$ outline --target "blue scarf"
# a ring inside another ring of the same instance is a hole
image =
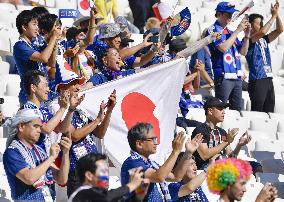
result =
[[[160,186],[163,196],[163,198],[164,198],[166,202],[170,202],[171,201],[171,197],[168,189],[168,184],[166,182],[162,182],[157,184],[161,185]],[[131,159],[142,159],[145,163],[145,161],[141,155],[136,152],[132,150],[130,151],[131,157],[130,155]],[[156,169],[154,170],[158,170],[160,167],[156,162],[149,159],[146,162],[147,164],[151,166],[151,168]]]
[[[224,74],[225,72],[224,77],[226,79],[237,79],[243,75],[241,68],[241,66],[240,55],[238,51],[235,43],[234,43],[231,48],[226,51],[223,55],[223,60]],[[228,30],[229,33],[232,34],[232,32]]]

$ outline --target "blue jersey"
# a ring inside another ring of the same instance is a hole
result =
[[[15,44],[13,48],[13,54],[16,64],[17,71],[20,76],[21,80],[23,79],[23,76],[30,70],[38,70],[44,73],[47,80],[48,80],[48,75],[46,67],[46,65],[40,62],[33,61],[32,62],[31,57],[33,53],[41,51],[41,50],[44,46],[40,47],[33,44],[28,43],[27,41],[23,39],[19,39]],[[23,82],[21,81],[20,85],[21,89],[19,95],[19,99],[21,104],[24,104],[27,100],[27,94],[24,89],[23,86]]]
[[[170,183],[169,185],[169,189],[171,196],[173,202],[208,202],[208,200],[206,196],[201,187],[198,187],[195,191],[190,194],[183,197],[178,197],[178,193],[180,189],[184,184],[181,182],[177,182],[175,183]]]
[[[124,77],[132,74],[136,72],[135,71],[134,69],[126,69],[128,70],[123,69],[119,71],[105,70],[101,72],[96,74],[90,78],[90,81],[94,84],[92,85],[97,85],[120,78],[120,77]]]
[[[11,190],[12,200],[19,200],[23,201],[27,200],[32,201],[45,201],[45,195],[48,190],[54,201],[55,195],[55,190],[53,185],[46,184],[40,188],[36,188],[31,185],[26,184],[15,176],[18,172],[25,168],[30,168],[30,165],[26,161],[24,157],[18,149],[13,147],[10,145],[5,151],[3,157],[3,161],[4,167],[7,177]],[[33,148],[29,149],[26,147],[28,153],[37,166],[42,163],[48,158],[45,152],[41,148],[37,146],[33,146]],[[52,172],[49,167],[45,175],[46,183],[48,180],[53,181]]]
[[[142,171],[145,172],[146,172],[147,169],[152,168],[151,164],[144,160],[140,158],[139,159],[135,159],[130,157],[128,157],[124,162],[121,168],[121,184],[123,185],[127,185],[125,184],[129,183],[129,170],[135,168],[142,167]],[[162,202],[163,200],[163,199],[160,192],[159,191],[158,184],[156,183],[151,183],[148,190],[147,196],[145,197],[145,201],[150,202]],[[130,193],[133,194],[135,193]]]
[[[79,159],[89,153],[96,153],[98,152],[97,149],[94,139],[94,135],[92,134],[88,134],[87,136],[76,142],[72,142],[72,145],[70,151],[70,171],[75,171],[76,166]],[[80,128],[81,128],[92,121],[85,115],[85,114],[78,111],[75,111],[72,118],[72,125],[73,125],[75,129]]]
[[[271,58],[268,44],[269,40],[268,35],[267,35],[262,38],[261,38],[256,42],[254,43],[250,42],[248,51],[246,57],[249,69],[249,80],[255,80],[267,78],[271,78],[273,76],[272,73]]]
[[[227,29],[227,28],[223,30],[223,29],[217,20],[211,27],[209,27],[207,32],[206,33],[207,36],[212,33],[214,32],[218,32],[222,33],[221,37],[210,44],[208,46],[211,54],[211,58],[213,69],[215,79],[220,77],[224,77],[226,79],[240,79],[243,74],[241,70],[241,64],[239,51],[242,46],[242,42],[240,42],[237,38],[236,40],[232,46],[224,53],[218,50],[218,46],[225,41],[231,36],[233,32]]]

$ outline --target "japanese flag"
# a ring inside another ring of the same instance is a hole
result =
[[[85,98],[81,105],[94,119],[98,113],[100,104],[102,100],[107,101],[109,95],[116,89],[117,99],[117,103],[112,113],[110,124],[104,139],[104,144],[107,153],[116,168],[120,168],[124,160],[129,156],[130,148],[127,139],[127,131],[138,122],[150,122],[154,127],[154,133],[158,136],[159,145],[156,154],[152,158],[159,163],[164,162],[166,154],[172,150],[172,142],[174,135],[175,123],[178,110],[178,106],[182,88],[187,71],[187,68],[185,59],[179,59],[158,65],[143,71],[93,88],[84,92]]]
[[[82,16],[90,16],[90,12],[92,7],[94,6],[94,1],[96,0],[78,0],[77,3],[78,3],[77,8],[78,6],[78,10]]]

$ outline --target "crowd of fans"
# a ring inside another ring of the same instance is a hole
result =
[[[216,6],[216,22],[204,31],[199,41],[194,43],[195,50],[182,39],[174,38],[168,33],[163,38],[161,33],[166,32],[164,24],[171,23],[172,17],[162,22],[155,18],[151,8],[156,1],[137,1],[131,0],[130,5],[133,12],[134,25],[112,10],[115,23],[108,23],[108,15],[98,6],[91,9],[90,16],[81,18],[74,23],[76,27],[62,28],[62,24],[57,15],[51,14],[43,7],[36,7],[31,10],[24,10],[16,17],[16,26],[20,35],[19,40],[15,43],[13,52],[18,73],[21,79],[21,90],[19,96],[21,107],[15,116],[6,120],[4,126],[8,128],[7,148],[3,156],[4,167],[11,190],[13,200],[53,201],[56,197],[55,183],[61,186],[67,186],[69,201],[210,201],[201,188],[201,184],[207,179],[209,189],[214,193],[220,194],[220,201],[230,201],[240,200],[246,190],[245,185],[251,175],[263,170],[258,162],[247,162],[237,159],[241,147],[249,143],[252,137],[246,132],[241,136],[235,149],[230,146],[238,132],[238,128],[233,128],[227,132],[216,125],[224,120],[226,107],[241,111],[242,82],[245,78],[240,61],[240,55],[246,56],[249,68],[249,80],[248,89],[254,111],[274,112],[274,93],[271,70],[271,60],[268,44],[277,38],[284,30],[279,14],[279,2],[271,6],[272,17],[263,25],[263,16],[255,13],[245,17],[234,31],[228,29],[233,13],[237,11],[234,6],[224,1]],[[101,101],[99,112],[96,118],[91,117],[80,105],[85,97],[77,94],[82,90],[130,75],[135,73],[184,56],[188,63],[189,71],[185,78],[179,105],[183,117],[176,118],[177,125],[183,127],[196,127],[192,134],[191,140],[186,141],[183,133],[176,134],[172,144],[172,151],[162,166],[148,157],[156,153],[158,142],[151,123],[138,123],[129,130],[127,137],[131,150],[130,155],[124,162],[121,169],[121,188],[108,191],[109,184],[108,159],[101,151],[98,139],[103,139],[108,128],[113,110],[116,106],[116,90],[110,94],[107,102]],[[189,107],[205,108],[206,122],[202,123],[186,119]],[[277,191],[272,185],[266,184],[255,201],[273,201],[277,196]],[[201,86],[210,89],[215,89],[216,97],[209,97],[205,101],[195,99],[194,92]],[[143,33],[143,42],[135,46],[130,46],[132,33]],[[275,20],[276,26],[274,31],[267,33]],[[241,41],[236,37],[244,31],[244,37]],[[0,121],[4,122],[4,117],[0,111]],[[196,170],[203,170],[199,175]],[[185,152],[181,151],[185,144]]]

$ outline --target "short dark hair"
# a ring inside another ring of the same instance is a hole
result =
[[[96,167],[96,162],[100,160],[105,160],[107,159],[106,155],[97,153],[89,153],[78,160],[78,162],[76,166],[76,173],[81,183],[83,183],[85,180],[85,174],[88,170],[89,171],[93,173],[96,172],[97,166]]]
[[[255,22],[254,21],[255,19],[260,18],[262,22],[264,18],[262,15],[255,13],[251,14],[249,16],[249,23]]]
[[[29,10],[23,10],[21,13],[20,12],[16,18],[16,26],[19,33],[20,34],[24,33],[23,32],[22,26],[27,26],[29,25],[27,24],[33,20],[37,20],[38,17],[37,17],[36,13],[32,12],[34,11]]]
[[[49,12],[45,7],[41,6],[36,6],[38,7],[34,7],[34,8],[30,10],[32,11],[36,14],[37,14],[39,18],[44,15],[47,14],[49,14]]]
[[[53,14],[49,14],[49,13],[44,15],[39,18],[39,29],[43,32],[47,32],[47,33],[51,32],[53,28],[56,21],[58,20],[60,24],[62,24],[57,15]]]
[[[137,152],[136,147],[136,141],[144,139],[146,134],[153,128],[152,124],[148,123],[138,123],[132,127],[128,132],[127,138],[128,140],[129,145],[132,150]]]
[[[23,78],[23,82],[24,88],[28,95],[32,94],[31,93],[30,88],[31,84],[35,85],[36,87],[40,82],[40,76],[45,77],[44,73],[38,70],[31,70],[29,71],[25,74]]]

